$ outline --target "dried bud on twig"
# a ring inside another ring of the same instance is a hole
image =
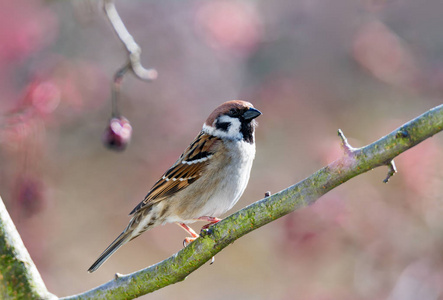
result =
[[[110,149],[118,151],[122,151],[126,148],[130,141],[132,133],[132,127],[127,119],[123,117],[119,117],[117,118],[112,118],[109,122],[109,124],[105,131],[103,135],[103,141],[104,145]]]

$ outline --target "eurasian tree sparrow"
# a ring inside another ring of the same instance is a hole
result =
[[[211,113],[204,124],[201,132],[173,165],[154,185],[142,202],[137,205],[131,212],[133,216],[128,225],[124,230],[104,251],[97,260],[87,271],[94,272],[119,248],[145,231],[159,225],[167,223],[176,223],[193,236],[184,241],[189,242],[196,239],[199,235],[186,224],[201,220],[210,222],[205,228],[219,221],[218,217],[233,207],[242,195],[247,185],[255,153],[255,145],[254,134],[256,123],[254,119],[262,113],[254,108],[251,103],[239,100],[224,102]]]

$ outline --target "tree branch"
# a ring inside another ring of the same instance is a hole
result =
[[[132,128],[128,120],[121,115],[118,108],[120,99],[120,94],[122,82],[125,75],[130,70],[140,79],[147,81],[155,80],[158,76],[157,72],[154,68],[147,69],[142,66],[141,61],[141,47],[137,44],[132,36],[128,31],[118,13],[113,0],[103,0],[103,7],[105,14],[116,34],[125,47],[128,55],[127,62],[117,70],[114,76],[112,84],[112,92],[111,105],[112,109],[111,118],[103,136],[103,141],[104,145],[113,150],[120,151],[124,150],[127,146],[131,138],[132,132]],[[124,131],[119,129],[124,127]]]
[[[140,56],[142,51],[140,47],[126,28],[118,13],[113,0],[104,0],[103,8],[105,12],[107,17],[119,39],[124,45],[128,53],[129,59],[127,63],[117,71],[114,80],[119,81],[130,68],[136,76],[141,79],[147,81],[151,81],[156,79],[158,75],[157,71],[151,68],[149,69],[144,68],[141,63],[141,58]]]
[[[375,142],[362,148],[353,148],[349,144],[341,131],[339,131],[344,150],[344,155],[304,180],[278,193],[256,202],[226,218],[208,229],[201,232],[201,237],[177,253],[165,260],[147,268],[128,275],[116,275],[114,279],[98,287],[84,293],[62,299],[132,299],[185,279],[189,274],[196,270],[224,248],[242,236],[268,223],[293,211],[310,205],[327,192],[354,177],[381,165],[387,165],[389,169],[387,180],[395,173],[395,166],[392,161],[398,155],[437,133],[443,129],[443,105],[434,108],[402,126]]]
[[[0,256],[1,260],[0,267],[0,299],[56,299],[57,297],[49,293],[38,271],[24,245],[11,219],[1,198],[0,199]]]

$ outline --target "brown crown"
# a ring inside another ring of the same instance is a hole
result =
[[[210,114],[205,123],[206,125],[211,126],[216,118],[220,116],[221,115],[228,113],[232,108],[235,108],[239,110],[246,110],[254,106],[250,103],[245,101],[239,100],[232,100],[230,101],[225,102],[219,106]]]

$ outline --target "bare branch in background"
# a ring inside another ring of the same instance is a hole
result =
[[[125,150],[131,139],[132,133],[132,128],[129,121],[120,114],[118,107],[120,99],[120,91],[124,75],[130,70],[140,79],[147,81],[151,81],[156,79],[158,75],[157,71],[153,68],[147,69],[142,66],[141,61],[141,54],[142,50],[128,31],[118,13],[115,5],[112,0],[104,0],[104,10],[107,17],[118,37],[125,47],[128,53],[128,60],[114,75],[112,86],[112,100],[111,104],[112,108],[111,118],[102,138],[104,145],[113,150],[120,151]]]
[[[150,81],[155,80],[158,75],[157,71],[153,68],[147,69],[142,66],[140,56],[142,51],[140,47],[128,31],[125,26],[116,9],[115,5],[112,0],[104,0],[104,8],[106,15],[117,35],[126,48],[128,52],[129,57],[129,61],[121,68],[117,71],[114,80],[118,82],[122,76],[130,69],[132,70],[137,77],[143,80]]]

